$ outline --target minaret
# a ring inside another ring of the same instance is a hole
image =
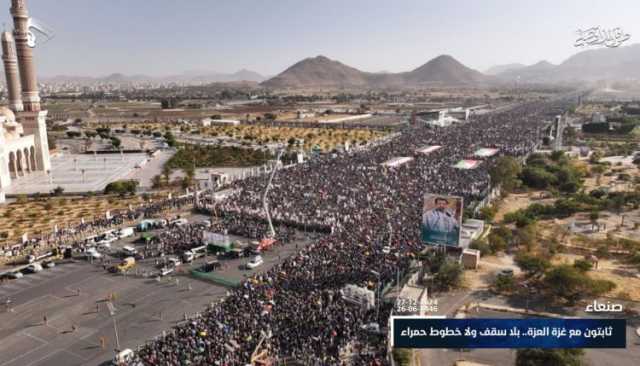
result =
[[[35,112],[40,111],[40,101],[33,57],[33,49],[29,45],[29,17],[25,2],[25,0],[12,0],[12,6],[11,11],[14,21],[14,34],[22,87],[24,110],[28,112]]]
[[[23,112],[18,112],[16,117],[23,127],[25,134],[33,134],[35,139],[35,150],[37,170],[44,171],[50,171],[51,167],[48,144],[46,126],[46,119],[47,111],[41,111],[40,100],[33,58],[33,48],[34,44],[29,42],[30,33],[29,28],[30,21],[25,0],[12,0],[11,14],[14,20],[14,34],[17,57],[22,90]]]
[[[21,96],[21,86],[19,78],[17,58],[16,49],[13,36],[10,32],[3,32],[1,37],[2,47],[2,57],[4,65],[5,74],[8,93],[9,108],[17,113],[23,111],[23,106]]]

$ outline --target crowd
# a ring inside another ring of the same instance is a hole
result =
[[[22,257],[35,252],[41,252],[52,248],[69,245],[76,247],[83,247],[85,237],[98,234],[110,229],[120,226],[126,223],[131,223],[143,217],[154,217],[159,215],[164,211],[175,208],[178,209],[187,205],[193,205],[194,200],[194,196],[182,196],[184,197],[171,198],[145,204],[138,207],[130,207],[129,209],[111,213],[110,215],[96,216],[90,219],[84,220],[74,226],[59,228],[50,233],[45,233],[28,238],[25,242],[6,246],[0,249],[3,253],[11,251],[12,257]]]
[[[523,156],[533,151],[540,140],[541,121],[551,119],[554,114],[568,107],[568,101],[558,100],[525,104],[507,111],[474,117],[469,123],[443,128],[411,126],[390,141],[367,150],[335,157],[328,156],[278,172],[269,195],[269,204],[279,235],[295,226],[330,228],[330,233],[266,272],[252,277],[230,293],[221,304],[204,312],[202,316],[176,327],[167,335],[147,344],[138,351],[131,365],[243,365],[248,363],[259,343],[275,364],[296,362],[306,365],[338,365],[344,363],[345,349],[368,349],[366,353],[352,353],[350,363],[360,365],[387,365],[385,335],[370,331],[373,322],[386,327],[391,308],[383,307],[381,311],[367,310],[346,302],[338,291],[349,283],[375,290],[393,281],[397,272],[406,270],[412,257],[423,247],[419,240],[419,224],[424,193],[461,195],[467,203],[482,199],[490,188],[488,170],[495,158],[488,158],[476,169],[462,170],[451,167],[458,160],[468,158],[480,147],[496,147],[504,155]],[[237,193],[214,206],[221,218],[215,229],[258,238],[267,231],[261,202],[267,181],[262,177],[231,183]],[[398,168],[382,168],[381,163],[397,156],[415,156],[415,149],[439,144],[442,148]],[[213,208],[214,203],[202,194],[197,205]],[[171,239],[176,243],[184,239]]]

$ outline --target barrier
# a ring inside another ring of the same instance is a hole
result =
[[[197,270],[190,270],[190,274],[195,278],[214,283],[225,287],[229,287],[234,288],[240,286],[242,282],[241,280],[234,281],[223,277],[212,272],[205,272]]]

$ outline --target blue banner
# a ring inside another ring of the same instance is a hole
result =
[[[400,348],[626,348],[626,319],[555,319],[539,318],[517,319],[435,319],[408,317],[393,317],[392,323],[393,335],[393,346]]]

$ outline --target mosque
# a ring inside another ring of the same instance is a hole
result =
[[[33,56],[34,39],[30,29],[30,20],[26,6],[25,0],[12,0],[11,12],[14,22],[14,33],[3,32],[1,36],[2,53],[8,96],[8,107],[0,107],[0,203],[4,201],[5,190],[17,179],[38,171],[50,174],[51,168],[46,126],[45,122],[47,111],[41,110],[40,100]]]

